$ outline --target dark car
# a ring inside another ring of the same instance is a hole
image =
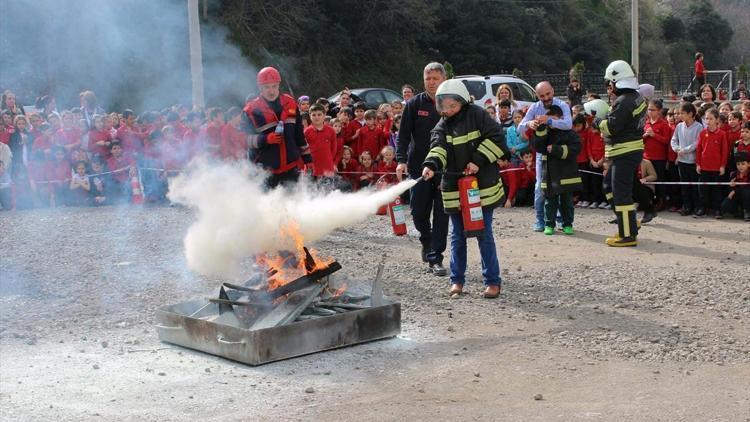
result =
[[[395,100],[402,101],[403,99],[401,95],[392,90],[384,88],[361,88],[357,89],[350,89],[351,95],[351,100],[350,104],[353,106],[357,101],[364,101],[368,109],[376,109],[380,104],[389,103]],[[340,91],[328,98],[332,108],[338,104],[338,100],[341,93]]]

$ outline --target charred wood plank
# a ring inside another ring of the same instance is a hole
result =
[[[301,290],[296,291],[290,294],[288,298],[268,313],[264,315],[254,322],[250,328],[251,330],[255,330],[274,327],[292,322],[317,298],[326,286],[326,283],[316,283]]]

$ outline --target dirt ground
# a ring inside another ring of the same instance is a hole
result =
[[[446,297],[448,279],[429,275],[419,258],[419,245],[413,229],[407,237],[392,236],[386,217],[372,216],[367,222],[336,232],[313,246],[341,261],[345,275],[373,274],[380,253],[388,253],[385,292],[402,303],[402,334],[395,338],[254,367],[159,342],[154,325],[154,310],[160,306],[213,295],[223,280],[202,278],[186,269],[181,240],[194,215],[184,208],[109,208],[93,209],[39,210],[0,213],[0,419],[9,421],[152,420],[384,420],[579,421],[750,421],[750,224],[736,220],[692,219],[664,213],[643,229],[639,248],[613,250],[604,246],[603,237],[614,230],[608,211],[576,210],[576,236],[532,234],[530,209],[496,210],[494,224],[504,281],[503,295],[497,300],[483,300],[478,249],[470,244],[469,294],[453,300]]]

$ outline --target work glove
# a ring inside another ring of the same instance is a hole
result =
[[[271,133],[266,135],[266,140],[267,144],[279,144],[282,142],[283,136],[274,132]]]

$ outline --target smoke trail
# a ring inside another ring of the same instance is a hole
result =
[[[198,209],[198,219],[189,229],[184,241],[188,267],[204,275],[234,278],[240,274],[240,261],[261,252],[273,252],[292,248],[293,244],[289,238],[282,235],[281,228],[295,222],[306,243],[320,239],[335,229],[363,221],[375,213],[377,209],[417,183],[413,180],[405,181],[382,191],[366,190],[354,193],[322,192],[304,181],[292,190],[280,188],[264,193],[263,186],[264,173],[248,164],[211,166],[205,162],[196,162],[190,171],[177,177],[170,182],[170,200]]]
[[[78,94],[87,88],[96,92],[99,104],[108,111],[121,111],[125,108],[132,108],[138,113],[180,103],[191,104],[191,84],[187,0],[130,0],[126,1],[98,0],[15,0],[0,2],[0,75],[0,88],[14,90],[22,105],[32,105],[37,96],[47,94],[57,96],[59,110],[79,105]],[[246,96],[255,89],[255,69],[236,46],[227,41],[228,31],[210,18],[202,20],[201,27],[206,103],[210,105],[240,105]]]

